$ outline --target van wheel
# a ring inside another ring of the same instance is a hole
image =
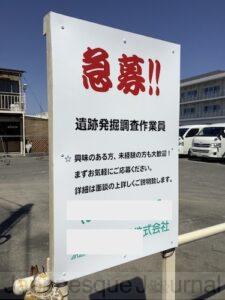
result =
[[[191,158],[193,158],[191,154],[191,150],[189,148],[188,155],[188,159],[191,160],[193,159]]]
[[[224,153],[221,160],[222,163],[225,164],[225,153]]]

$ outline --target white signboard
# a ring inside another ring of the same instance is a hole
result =
[[[50,191],[50,256],[53,282],[67,281],[177,246],[178,238],[178,133],[179,111],[180,49],[179,45],[103,26],[50,12],[45,18],[45,32],[47,39],[48,85],[49,101]]]

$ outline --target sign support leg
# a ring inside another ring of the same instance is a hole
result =
[[[59,289],[61,292],[63,296],[63,300],[68,300],[69,291],[69,287],[68,283],[70,282],[62,282],[64,283],[56,284],[56,285]],[[50,258],[48,257],[46,262],[47,270],[48,276],[50,272]]]
[[[62,294],[63,298],[63,300],[68,300],[69,298],[68,299],[69,293],[69,287],[68,282],[64,282],[62,283],[56,284],[57,288],[58,287]]]
[[[175,248],[171,249],[169,249],[165,251],[162,252],[162,259],[163,257],[162,264],[162,300],[175,300]]]

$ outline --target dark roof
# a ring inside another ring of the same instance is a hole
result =
[[[195,76],[187,78],[181,80],[181,84],[182,83],[194,80],[203,78],[208,77],[213,75],[222,74],[220,73],[225,73],[225,71],[221,70],[218,70],[210,72]]]
[[[13,75],[21,75],[26,71],[21,70],[9,69],[4,68],[0,68],[0,73],[8,74]]]

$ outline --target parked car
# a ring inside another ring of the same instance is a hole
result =
[[[192,147],[192,143],[194,136],[200,132],[200,130],[206,125],[187,125],[183,126],[180,126],[179,129],[179,155],[190,155],[190,148]]]
[[[214,159],[225,159],[225,123],[217,123],[219,124],[214,124],[205,126],[197,135],[193,140],[190,154],[191,156],[204,157]]]

